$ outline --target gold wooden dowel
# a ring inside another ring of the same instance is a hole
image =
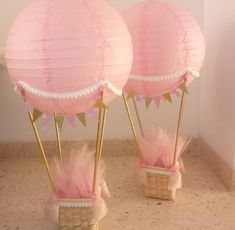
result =
[[[60,131],[59,126],[56,119],[57,115],[55,113],[54,116],[54,120],[56,133],[57,143],[60,160],[62,166],[63,163],[62,152],[61,146]]]
[[[132,99],[135,111],[138,122],[142,137],[144,137],[144,133],[142,124],[138,110],[136,101],[134,97],[132,97]]]
[[[124,102],[128,117],[130,125],[131,125],[132,132],[134,137],[138,152],[138,153],[141,157],[141,151],[139,145],[138,140],[135,129],[131,114],[128,104],[127,100],[126,99],[124,92],[122,95]]]
[[[102,115],[102,110],[100,107],[99,112],[99,117],[97,131],[96,143],[95,160],[94,170],[93,179],[92,193],[94,194],[95,192],[96,186],[97,172],[99,160],[99,154],[100,144],[101,136],[101,132],[100,132],[102,124],[101,125]]]
[[[100,139],[99,150],[98,161],[99,165],[101,161],[101,156],[103,148],[103,143],[104,135],[105,125],[106,119],[107,109],[103,109],[103,113],[101,125],[101,132]]]
[[[96,139],[96,151],[98,151],[100,140],[100,136],[101,122],[101,115],[102,115],[100,110],[99,108],[98,122],[97,132]]]
[[[34,131],[35,136],[43,159],[47,172],[50,182],[51,186],[53,191],[57,191],[56,190],[54,182],[50,169],[46,155],[40,138],[37,128],[34,122],[33,121],[33,116],[31,112],[28,112],[28,114],[32,127]]]
[[[183,108],[185,96],[185,92],[183,90],[182,93],[180,105],[178,119],[177,127],[176,132],[175,142],[174,151],[173,162],[173,166],[175,166],[177,158],[178,143],[179,139],[180,127],[181,127],[183,112]]]

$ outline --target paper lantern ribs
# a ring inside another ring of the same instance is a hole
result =
[[[180,85],[186,81],[187,85],[195,77],[199,77],[199,72],[203,62],[205,51],[205,42],[200,28],[197,23],[189,13],[183,9],[175,5],[158,1],[150,1],[138,4],[127,10],[123,15],[132,37],[134,50],[134,57],[131,75],[125,87],[125,92],[133,92],[146,98],[157,98],[165,95],[169,97],[168,93],[174,92]]]
[[[43,113],[54,118],[59,157],[62,165],[63,160],[60,137],[60,129],[65,119],[69,119],[73,125],[75,115],[86,126],[86,121],[84,113],[94,107],[99,108],[99,114],[94,169],[92,194],[95,195],[98,187],[97,171],[100,165],[104,134],[107,105],[116,95],[122,95],[122,90],[128,78],[131,69],[133,52],[131,37],[122,17],[104,0],[34,0],[21,11],[13,24],[8,36],[6,51],[6,62],[11,80],[20,92],[27,105],[29,118],[42,156],[53,191],[56,191],[55,181],[35,122]],[[69,218],[64,224],[70,228],[76,227],[72,220],[80,221],[72,211],[73,217]],[[72,205],[81,202],[73,196]],[[82,229],[91,229],[91,227]]]
[[[25,96],[27,101],[42,112],[64,114],[74,114],[83,112],[94,106],[102,90],[104,91],[104,99],[105,103],[109,102],[117,95],[121,95],[121,91],[127,80],[131,68],[132,60],[132,44],[130,36],[126,26],[120,15],[105,1],[101,0],[97,1],[91,0],[71,0],[67,1],[61,0],[33,0],[28,6],[23,9],[14,22],[8,36],[6,51],[6,59],[7,65],[11,79],[18,88],[23,88],[25,92]]]
[[[133,65],[130,77],[124,89],[127,96],[123,95],[123,97],[131,126],[138,150],[142,159],[142,155],[138,137],[132,120],[131,113],[128,107],[127,99],[132,99],[141,134],[145,138],[144,130],[141,121],[136,101],[145,100],[147,109],[153,100],[159,106],[161,99],[172,102],[171,94],[181,95],[176,131],[175,135],[172,164],[172,168],[176,167],[177,163],[177,154],[179,147],[179,141],[180,127],[182,122],[183,108],[186,93],[188,93],[187,86],[195,77],[199,77],[199,73],[203,63],[205,52],[205,43],[203,35],[199,26],[190,14],[183,9],[175,5],[155,0],[141,3],[134,6],[127,10],[123,15],[132,37],[133,45]]]

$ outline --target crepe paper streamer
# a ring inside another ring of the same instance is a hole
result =
[[[77,114],[77,116],[81,123],[86,127],[86,120],[85,113],[79,113],[81,114]]]
[[[131,75],[124,89],[125,92],[133,91],[137,94],[146,97],[155,98],[171,92],[185,81],[189,84],[195,77],[199,77],[199,72],[203,63],[205,52],[205,42],[202,32],[197,23],[187,11],[173,4],[154,0],[153,1],[143,2],[132,7],[126,11],[123,15],[132,37],[134,52],[134,57]]]
[[[129,75],[131,69],[133,52],[131,39],[127,27],[122,18],[112,7],[107,1],[101,0],[71,0],[67,1],[57,0],[33,0],[18,15],[9,32],[7,41],[6,54],[6,61],[10,77],[13,83],[18,87],[24,89],[26,100],[36,108],[45,113],[54,113],[62,115],[75,115],[86,111],[93,106],[99,97],[102,90],[104,91],[104,98],[107,105],[116,95],[120,95]]]

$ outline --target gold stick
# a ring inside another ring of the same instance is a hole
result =
[[[103,146],[103,141],[104,137],[105,123],[106,119],[107,109],[103,109],[103,114],[101,124],[101,134],[100,139],[99,150],[98,154],[99,152],[98,159],[98,160],[99,165],[101,161],[101,157]]]
[[[125,106],[128,116],[129,122],[131,126],[132,131],[135,141],[138,151],[138,152],[141,157],[141,151],[139,145],[138,140],[135,129],[131,114],[128,104],[127,100],[126,99],[124,92],[122,95],[124,102]]]
[[[34,122],[33,121],[33,116],[31,112],[28,112],[28,114],[32,127],[34,131],[35,136],[43,159],[47,172],[50,182],[51,186],[53,191],[56,191],[55,185],[52,176],[49,166],[47,159],[42,143],[36,126]]]
[[[135,111],[138,122],[142,137],[144,137],[144,133],[142,124],[138,110],[136,101],[134,97],[132,97],[132,99]]]
[[[97,176],[97,172],[99,161],[99,155],[101,139],[101,131],[102,123],[101,121],[103,120],[102,116],[103,118],[102,108],[100,108],[99,111],[99,118],[97,132],[96,148],[95,157],[94,173],[93,178],[93,185],[92,192],[95,193],[96,185]]]
[[[178,119],[176,134],[175,143],[174,150],[173,165],[174,166],[175,166],[177,158],[178,143],[180,130],[181,125],[182,121],[183,112],[183,108],[185,96],[185,92],[183,90],[182,93],[181,99],[179,112]]]
[[[96,139],[96,152],[98,152],[99,145],[100,141],[100,136],[101,122],[101,117],[102,113],[101,115],[101,109],[99,109],[98,121],[98,125]],[[103,91],[101,94],[101,101],[103,97]]]
[[[56,120],[57,115],[56,114],[55,112],[54,114],[54,119],[56,134],[57,142],[58,150],[60,158],[61,164],[62,166],[63,161],[62,154],[61,143],[60,136],[60,132],[58,124]]]

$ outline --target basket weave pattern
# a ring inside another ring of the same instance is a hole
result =
[[[151,170],[148,169],[150,168],[144,168],[146,173],[146,183],[144,186],[144,194],[146,197],[157,198],[167,200],[175,200],[175,198],[176,190],[170,190],[168,189],[170,173],[170,170],[162,168],[151,168]]]
[[[94,220],[93,215],[93,210],[92,206],[76,206],[60,205],[59,210],[59,229],[62,230],[98,230],[98,227]]]

